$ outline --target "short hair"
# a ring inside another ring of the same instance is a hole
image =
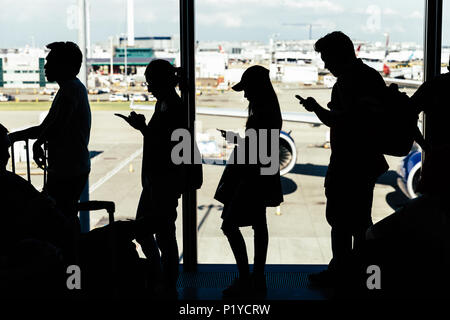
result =
[[[350,60],[356,57],[353,43],[349,37],[340,31],[335,31],[328,34],[321,38],[314,44],[314,48],[316,52],[320,53],[331,54],[337,58],[341,60]]]
[[[181,69],[173,66],[169,61],[161,59],[155,59],[148,64],[144,73],[146,77],[151,76],[157,78],[161,82],[169,85],[175,87],[180,81],[180,77],[179,73]]]
[[[54,42],[47,45],[46,47],[51,50],[50,53],[52,53],[57,63],[63,65],[68,69],[64,70],[67,71],[68,75],[72,76],[76,76],[78,74],[81,67],[82,61],[83,56],[81,51],[77,44],[67,41],[69,42]]]

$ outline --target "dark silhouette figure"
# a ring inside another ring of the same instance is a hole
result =
[[[153,116],[146,126],[144,115],[133,112],[127,117],[117,114],[142,133],[144,138],[144,148],[142,164],[142,183],[143,189],[138,206],[136,218],[140,221],[136,235],[136,239],[141,246],[145,255],[153,265],[158,274],[154,277],[160,281],[155,285],[157,296],[177,297],[176,285],[178,274],[179,255],[176,237],[175,223],[177,216],[177,210],[178,200],[183,192],[196,187],[190,185],[186,173],[187,166],[175,164],[171,158],[171,152],[177,142],[171,140],[172,133],[178,129],[187,129],[187,110],[176,92],[175,88],[179,82],[178,70],[165,60],[153,60],[147,67],[145,74],[148,89],[157,99]]]
[[[372,225],[371,212],[374,186],[377,178],[389,168],[382,154],[374,150],[365,142],[374,136],[375,132],[367,132],[363,115],[367,112],[367,106],[364,102],[371,98],[380,96],[384,93],[385,83],[378,72],[364,64],[361,60],[356,58],[353,44],[349,37],[341,32],[332,32],[316,42],[314,47],[316,51],[320,53],[326,67],[337,79],[337,83],[333,86],[331,100],[328,104],[329,111],[322,107],[311,97],[304,99],[299,97],[301,104],[309,111],[314,112],[324,124],[330,127],[331,156],[325,180],[325,193],[327,198],[326,215],[327,220],[331,227],[331,240],[333,257],[326,271],[310,276],[310,281],[318,285],[334,285],[337,279],[345,280],[346,269],[351,259],[352,248],[357,249],[363,245],[366,229]]]
[[[374,225],[367,230],[368,245],[364,255],[365,267],[369,264],[379,264],[382,274],[382,288],[386,297],[433,298],[449,297],[448,288],[450,284],[450,277],[448,273],[450,265],[450,207],[448,201],[448,196],[450,189],[448,182],[450,176],[447,170],[441,170],[447,166],[450,153],[450,145],[435,146],[424,164],[419,185],[422,194],[417,198],[410,201],[403,207]]]
[[[430,80],[423,83],[413,95],[411,98],[412,103],[415,105],[417,113],[425,111],[427,124],[425,135],[425,143],[430,148],[429,153],[432,153],[432,148],[445,145],[448,143],[448,120],[450,117],[448,90],[450,86],[450,72],[443,74],[441,74]]]
[[[6,128],[0,124],[0,201],[1,205],[0,244],[0,281],[1,295],[6,294],[10,296],[31,297],[37,294],[42,297],[53,293],[60,289],[58,278],[61,274],[62,261],[62,250],[69,245],[66,229],[66,219],[56,208],[52,201],[40,193],[27,181],[21,177],[5,169],[10,155],[8,151],[10,144]]]
[[[48,142],[48,180],[45,189],[49,196],[54,199],[58,208],[68,217],[74,220],[74,224],[78,224],[76,205],[87,180],[90,170],[90,164],[88,147],[91,124],[91,113],[86,88],[76,77],[80,69],[82,61],[82,53],[76,44],[71,42],[55,42],[46,46],[51,50],[46,58],[45,71],[48,82],[56,81],[60,87],[53,101],[49,112],[41,125],[9,134],[12,142],[27,139],[37,139],[33,146],[33,158],[40,167],[44,167],[44,152],[42,147],[44,143]]]
[[[266,295],[266,281],[264,273],[269,239],[266,217],[266,207],[279,205],[283,200],[279,170],[279,161],[277,156],[277,170],[275,174],[269,175],[261,174],[262,164],[259,157],[261,144],[265,143],[270,151],[278,156],[279,150],[270,150],[270,129],[276,129],[278,139],[282,123],[280,108],[277,97],[270,81],[268,70],[260,66],[252,66],[245,71],[240,82],[232,88],[236,91],[244,91],[245,95],[249,102],[249,113],[246,125],[246,134],[251,128],[257,132],[257,141],[251,141],[248,137],[240,138],[238,134],[222,131],[222,135],[231,143],[237,143],[229,161],[233,158],[234,164],[227,164],[216,192],[215,198],[224,204],[222,229],[229,242],[235,258],[239,272],[239,278],[235,279],[232,285],[223,291],[224,297],[236,297],[250,292],[262,297]],[[246,246],[239,227],[252,226],[254,233],[254,248],[255,252],[253,273],[250,275]],[[238,164],[236,154],[245,149],[246,161]],[[258,152],[258,161],[253,165],[249,160],[250,152]],[[261,132],[266,130],[268,139],[264,142],[265,137]],[[255,144],[253,149],[250,144]]]

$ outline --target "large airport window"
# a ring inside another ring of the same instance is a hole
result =
[[[281,176],[284,201],[279,207],[269,207],[266,214],[270,237],[267,264],[327,264],[331,258],[330,229],[325,217],[326,199],[323,186],[331,151],[329,130],[325,125],[305,123],[301,116],[307,112],[294,96],[313,97],[325,108],[331,97],[332,87],[336,80],[313,48],[315,41],[329,32],[341,30],[351,38],[358,58],[381,74],[386,83],[397,83],[402,91],[411,96],[423,80],[424,0],[333,1],[241,0],[196,0],[196,137],[204,162],[204,183],[198,193],[198,263],[235,263],[226,238],[221,230],[223,205],[213,198],[233,145],[226,143],[217,129],[231,130],[243,134],[249,105],[243,93],[231,89],[241,78],[244,71],[254,64],[267,68],[279,101],[284,120],[279,143],[282,151]],[[180,14],[178,1],[86,0],[87,87],[92,111],[92,128],[89,146],[92,166],[89,181],[89,198],[95,200],[110,200],[116,202],[116,219],[134,219],[141,189],[142,136],[113,113],[128,114],[132,109],[144,114],[148,120],[152,117],[155,98],[146,92],[144,70],[149,61],[157,57],[180,67]],[[0,122],[11,131],[39,124],[50,107],[58,87],[55,83],[49,83],[45,76],[46,44],[56,41],[78,41],[80,14],[77,0],[51,1],[7,1],[0,13]],[[417,157],[406,157],[386,157],[391,169],[377,181],[371,215],[375,222],[390,214],[413,195],[418,172]],[[449,59],[448,22],[448,8],[444,7],[442,64],[446,67]],[[18,144],[15,149],[16,171],[26,177],[26,162],[24,145]],[[42,186],[43,172],[31,163],[31,181],[39,190]],[[90,229],[107,224],[106,214],[91,212]],[[253,255],[252,228],[242,228],[251,261]],[[182,213],[180,200],[177,223],[177,237],[182,257]],[[355,145],[353,162],[365,161],[357,157],[359,145]]]
[[[89,145],[91,168],[89,179],[89,199],[94,200],[110,200],[116,203],[116,220],[134,219],[141,191],[142,135],[113,113],[130,114],[132,104],[141,109],[136,111],[145,115],[147,121],[151,119],[155,98],[146,91],[144,71],[150,60],[158,58],[166,60],[179,67],[179,14],[178,1],[110,0],[85,0],[87,75],[87,86],[92,114],[92,124]],[[0,40],[0,122],[11,132],[39,124],[47,114],[59,85],[47,81],[44,68],[48,51],[45,45],[57,41],[72,41],[79,44],[79,26],[80,16],[78,0],[42,1],[20,0],[2,2]],[[15,149],[16,172],[27,180],[24,143],[16,142]],[[90,216],[90,229],[108,224],[108,214],[104,211],[91,211]],[[31,159],[31,181],[38,190],[42,189],[44,175]],[[182,228],[179,224],[177,228],[178,233]],[[181,246],[181,234],[178,238]],[[72,170],[68,165],[67,172]],[[11,162],[7,165],[11,170]]]
[[[441,73],[447,73],[448,71],[450,55],[450,30],[449,32],[450,24],[450,6],[445,1],[443,4],[442,33],[442,51],[441,60],[442,66]]]
[[[339,30],[351,37],[357,57],[381,74],[387,84],[397,83],[402,91],[411,96],[423,80],[423,47],[424,5],[423,1],[314,1],[196,1],[196,31],[197,139],[204,158],[226,160],[233,148],[232,144],[227,144],[215,128],[243,133],[249,104],[243,93],[233,91],[232,86],[239,82],[244,71],[252,65],[260,65],[268,69],[284,118],[280,143],[283,156],[280,161],[284,202],[278,207],[267,207],[267,220],[270,237],[267,264],[327,264],[331,259],[330,228],[325,217],[326,201],[324,190],[324,180],[330,158],[329,128],[323,125],[309,124],[299,119],[307,112],[294,96],[313,97],[325,108],[330,100],[332,87],[337,79],[326,69],[322,60],[313,47],[316,40],[330,32]],[[198,263],[236,263],[228,242],[221,230],[223,204],[213,199],[225,165],[216,164],[204,165],[205,182],[198,194]],[[410,197],[415,196],[408,187],[412,183],[405,178],[405,158],[386,156],[390,168],[378,181],[375,187],[372,210],[373,221],[377,222],[393,212]],[[253,259],[253,229],[241,228],[246,242],[250,263]],[[351,157],[355,164],[365,160],[358,157],[359,145],[355,144]],[[350,195],[355,191],[350,188],[346,191]]]

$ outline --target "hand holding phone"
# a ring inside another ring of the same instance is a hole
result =
[[[146,125],[145,122],[145,116],[141,114],[137,114],[136,112],[132,111],[129,116],[125,116],[121,114],[115,113],[114,115],[119,117],[123,119],[134,128],[139,130],[143,130],[143,127],[144,129]]]
[[[299,95],[295,95],[295,96],[307,111],[314,112],[318,106],[319,108],[320,106],[314,98],[310,97],[309,97],[305,99]]]
[[[299,95],[295,95],[295,99],[296,97],[300,102],[301,103],[302,103],[306,100],[304,98]]]
[[[221,134],[223,138],[224,137],[225,139],[226,135],[226,130],[224,130],[216,128]]]

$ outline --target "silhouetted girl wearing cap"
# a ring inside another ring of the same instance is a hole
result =
[[[258,164],[249,164],[248,155],[245,164],[228,164],[223,174],[214,198],[224,203],[222,229],[229,242],[235,258],[239,272],[239,278],[235,280],[231,286],[223,291],[224,296],[232,297],[253,292],[264,296],[267,290],[264,272],[268,246],[268,230],[266,220],[266,206],[278,206],[283,200],[279,170],[279,160],[277,164],[277,172],[273,175],[261,175],[261,170],[262,165],[258,158]],[[270,81],[268,69],[258,66],[252,66],[245,71],[240,82],[232,88],[236,91],[244,91],[245,95],[249,102],[246,130],[253,129],[257,132],[257,144],[253,149],[258,151],[262,139],[261,130],[267,130],[267,142],[270,152],[275,152],[278,160],[279,150],[270,150],[270,129],[277,129],[277,140],[282,124],[280,108],[277,97]],[[250,276],[247,252],[245,242],[239,227],[252,226],[254,233],[254,265],[253,272]],[[227,132],[225,136],[229,142],[237,141],[237,146],[230,158],[234,156],[240,148],[245,148],[247,154],[252,149],[249,145],[251,140],[247,138],[243,139],[233,133]]]
[[[155,278],[161,280],[158,286],[158,294],[167,294],[171,297],[176,297],[176,283],[178,276],[178,266],[179,254],[176,240],[175,223],[177,216],[176,210],[181,193],[185,190],[186,183],[180,175],[179,166],[173,164],[171,160],[171,151],[175,143],[171,141],[172,132],[179,128],[187,128],[182,101],[174,89],[179,81],[177,74],[177,69],[165,60],[153,60],[147,67],[145,73],[148,91],[152,93],[157,100],[152,118],[146,126],[144,115],[133,112],[127,117],[120,115],[134,128],[140,131],[144,137],[144,147],[142,163],[142,191],[137,211],[136,219],[142,222],[141,229],[136,236],[136,240],[141,246],[145,255],[157,269],[162,267],[162,277],[156,273]]]

